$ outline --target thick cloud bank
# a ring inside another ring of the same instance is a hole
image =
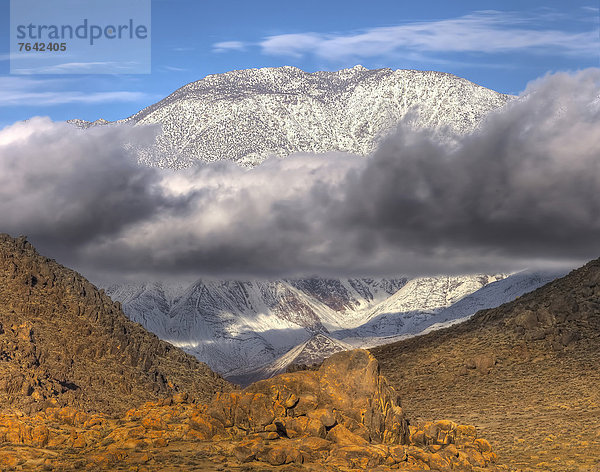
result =
[[[250,171],[225,162],[172,171],[139,166],[124,148],[150,143],[154,130],[138,127],[98,127],[84,131],[40,117],[0,130],[0,231],[27,235],[43,252],[99,280],[125,276],[212,275],[220,277],[259,276],[275,277],[308,274],[336,275],[449,273],[517,269],[526,266],[571,265],[600,255],[600,69],[591,69],[574,74],[554,74],[531,84],[522,96],[488,118],[478,131],[461,139],[451,149],[434,141],[426,131],[416,132],[402,126],[367,159],[339,154],[295,156],[269,160]]]

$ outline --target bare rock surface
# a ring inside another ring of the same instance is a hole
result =
[[[368,351],[356,350],[332,355],[318,370],[285,374],[254,384],[243,390],[220,394],[207,404],[194,403],[183,393],[131,409],[118,419],[96,414],[87,414],[72,408],[49,408],[32,416],[0,415],[0,467],[7,470],[36,470],[41,466],[49,470],[229,470],[252,471],[268,470],[297,471],[387,471],[396,470],[481,471],[508,470],[494,464],[496,456],[488,442],[478,437],[475,427],[442,421],[410,425],[398,403],[397,394],[380,374],[378,362]]]
[[[122,412],[145,401],[154,400],[183,391],[200,400],[207,401],[217,392],[230,389],[230,385],[192,356],[158,338],[124,316],[121,307],[80,275],[41,255],[22,237],[17,239],[0,234],[0,403],[3,412],[30,413],[52,407],[72,406],[82,410],[110,414]]]

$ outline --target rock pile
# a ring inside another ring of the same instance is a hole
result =
[[[337,353],[328,359],[318,371],[306,371],[286,374],[254,384],[244,390],[220,394],[209,404],[192,403],[186,394],[177,394],[165,400],[150,402],[129,411],[119,420],[80,412],[72,408],[51,408],[32,417],[0,416],[0,450],[6,451],[7,444],[31,446],[26,449],[14,448],[13,455],[0,455],[0,463],[27,468],[41,464],[59,468],[75,461],[82,467],[116,468],[130,466],[160,471],[159,450],[189,451],[195,458],[200,452],[214,461],[231,463],[231,467],[265,464],[272,466],[294,465],[299,470],[428,470],[451,471],[498,470],[492,465],[496,458],[488,442],[477,437],[476,428],[447,421],[411,426],[406,420],[394,390],[380,374],[377,361],[366,350]]]

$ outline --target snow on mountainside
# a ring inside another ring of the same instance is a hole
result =
[[[184,290],[180,287],[167,287],[163,283],[113,285],[106,290],[112,298],[121,302],[125,312],[131,319],[140,323],[160,337],[183,349],[208,363],[213,370],[226,374],[233,369],[249,370],[275,359],[317,333],[327,333],[329,329],[345,326],[344,318],[346,311],[336,312],[311,293],[324,286],[330,287],[328,302],[340,306],[362,308],[391,295],[405,280],[368,279],[335,281],[319,279],[319,282],[285,281],[197,281]]]
[[[531,272],[523,271],[504,278],[496,276],[488,278],[489,282],[484,284],[477,290],[461,297],[461,291],[454,291],[455,296],[451,296],[450,303],[443,307],[442,297],[436,294],[435,286],[444,282],[433,280],[429,285],[433,290],[430,299],[420,308],[415,305],[409,292],[417,293],[410,282],[401,291],[369,312],[370,320],[358,328],[332,333],[356,348],[368,348],[392,342],[436,329],[440,329],[465,320],[480,310],[499,306],[565,275],[566,272]],[[422,279],[414,279],[422,289],[427,286]],[[406,301],[398,303],[399,298]],[[486,276],[481,276],[483,282]],[[462,281],[458,287],[467,281]]]
[[[382,279],[367,278],[363,279],[327,279],[314,277],[305,279],[287,280],[289,284],[328,307],[334,314],[322,319],[323,324],[329,331],[333,331],[353,326],[362,322],[363,312],[389,298],[407,283],[408,278]]]
[[[226,159],[252,166],[273,155],[283,157],[298,152],[318,153],[336,151],[365,155],[372,151],[380,139],[395,128],[410,111],[419,111],[413,126],[433,128],[445,134],[463,134],[475,129],[487,113],[504,105],[511,97],[485,88],[451,74],[429,71],[379,69],[371,71],[361,66],[337,71],[308,73],[293,67],[239,70],[210,76],[184,86],[162,100],[119,122],[138,124],[162,124],[162,133],[158,136],[155,149],[140,156],[142,161],[163,167],[179,168],[188,165],[191,159],[210,161]],[[81,120],[70,121],[81,128],[107,123],[103,119],[92,123]]]
[[[483,309],[491,308],[495,308],[503,304],[514,300],[524,294],[532,291],[550,282],[567,274],[567,271],[554,272],[546,271],[534,272],[522,271],[501,280],[496,281],[485,286],[470,295],[465,297],[441,311],[436,316],[437,322],[446,322],[464,318],[470,316]]]
[[[121,302],[123,306],[128,306],[127,316],[133,321],[141,324],[148,330],[156,334],[165,332],[164,319],[164,315],[170,312],[175,303],[184,293],[186,287],[178,285],[160,283],[160,282],[138,284],[132,283],[126,283],[109,287],[106,291],[109,296],[114,300]]]
[[[310,366],[321,363],[325,359],[338,352],[352,349],[351,345],[345,343],[322,334],[316,334],[307,341],[296,346],[286,353],[268,364],[252,370],[239,373],[233,372],[228,376],[228,380],[234,383],[244,386],[259,380],[269,378],[284,372],[291,366],[295,365],[300,366]]]
[[[280,368],[290,357],[280,358],[317,335],[324,335],[333,342],[360,347],[382,344],[401,336],[414,335],[435,325],[472,315],[479,309],[497,306],[544,284],[560,275],[519,273],[506,278],[502,275],[443,276],[412,279],[322,279],[318,278],[284,281],[198,281],[187,287],[168,287],[163,284],[126,284],[109,287],[106,292],[114,299],[122,302],[124,312],[132,319],[164,339],[194,355],[225,376],[233,375],[239,381],[249,378],[256,379]]]
[[[359,323],[335,334],[336,338],[357,337],[387,336],[417,332],[414,330],[428,321],[437,312],[457,302],[464,297],[480,289],[488,284],[507,277],[503,275],[472,275],[470,276],[444,276],[415,278],[411,280],[393,295],[364,313]]]

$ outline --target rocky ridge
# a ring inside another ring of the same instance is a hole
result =
[[[4,412],[11,411],[29,413],[51,407],[74,406],[84,411],[90,410],[111,413],[121,412],[136,404],[170,395],[181,390],[200,400],[208,400],[215,392],[231,389],[230,385],[192,356],[159,339],[125,317],[120,306],[77,273],[37,253],[24,237],[15,239],[7,235],[0,235],[0,403]]]

